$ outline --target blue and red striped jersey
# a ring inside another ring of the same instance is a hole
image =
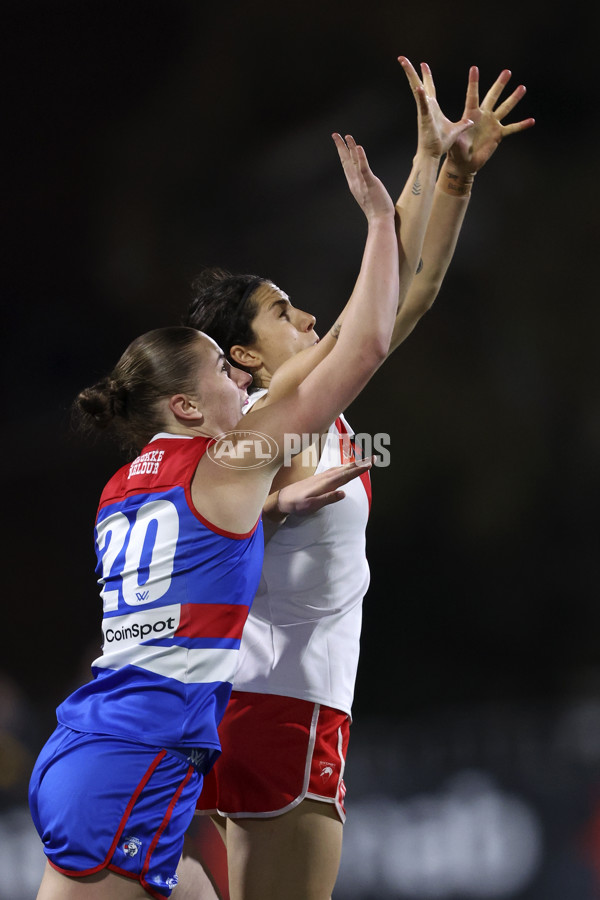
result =
[[[104,604],[102,655],[92,663],[93,680],[72,693],[57,709],[58,721],[76,730],[116,735],[151,744],[175,748],[220,748],[217,728],[229,699],[243,629],[260,577],[263,555],[262,525],[259,520],[248,534],[232,534],[215,527],[197,512],[191,498],[191,482],[210,439],[158,435],[133,462],[123,467],[110,480],[102,493],[95,528],[98,579]]]

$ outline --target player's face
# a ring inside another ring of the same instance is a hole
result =
[[[204,417],[204,430],[216,435],[236,427],[242,416],[242,410],[248,400],[247,388],[252,379],[248,373],[232,366],[228,363],[222,350],[212,339],[202,334],[201,363],[199,377],[199,389],[200,407]]]
[[[316,320],[314,316],[292,306],[288,296],[271,282],[265,282],[252,294],[252,301],[258,310],[251,324],[256,340],[250,349],[258,355],[266,371],[272,375],[280,365],[300,351],[317,343],[319,339],[314,330]]]

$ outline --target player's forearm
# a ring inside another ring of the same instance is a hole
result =
[[[427,227],[433,203],[435,183],[439,164],[439,159],[419,151],[414,158],[410,175],[396,204],[396,216],[395,220],[399,260],[399,307],[404,300],[411,285],[420,260]]]
[[[445,276],[453,256],[469,202],[470,195],[452,196],[442,190],[438,184],[436,188],[432,212],[425,237],[418,274],[415,278],[405,300],[406,305],[414,304],[428,309],[433,303]]]
[[[393,213],[391,209],[387,214],[370,221],[359,273],[352,295],[345,309],[344,320],[335,346],[331,352],[299,387],[299,394],[296,403],[296,413],[299,419],[305,417],[301,431],[310,433],[322,430],[351,403],[364,387],[387,355],[396,313],[398,289],[398,255]]]
[[[390,217],[388,223],[377,222],[369,226],[359,274],[350,298],[329,331],[316,346],[304,351],[284,366],[294,366],[294,379],[287,379],[286,390],[297,386],[336,345],[344,323],[345,339],[349,329],[361,335],[363,347],[367,350],[371,326],[378,328],[380,346],[389,346],[391,334],[389,323],[379,329],[379,310],[372,310],[372,298],[379,298],[386,293],[390,296],[395,289],[391,286],[398,284],[398,265],[395,227]],[[278,393],[272,397],[281,395],[277,374],[272,383]],[[354,349],[356,338],[349,336],[350,347]],[[386,301],[377,300],[385,307]]]
[[[417,271],[404,300],[398,310],[390,347],[390,353],[407,337],[422,316],[434,303],[453,256],[470,199],[470,184],[468,191],[464,187],[464,181],[459,176],[448,178],[455,175],[453,168],[444,162],[436,183],[432,208],[423,244],[422,252]]]
[[[295,390],[298,386],[335,347],[348,311],[358,306],[359,310],[371,302],[371,298],[377,296],[386,278],[392,278],[397,285],[397,252],[393,221],[391,215],[387,223],[375,222],[369,227],[359,275],[352,293],[344,308],[337,317],[333,326],[321,339],[319,343],[300,352],[282,364],[272,378],[269,387],[269,402],[273,402]],[[361,325],[363,333],[368,339],[368,324],[373,321],[370,311],[358,314],[364,317]],[[384,338],[388,346],[391,332],[389,327]],[[394,248],[390,254],[389,246]],[[386,276],[386,267],[390,270]],[[388,244],[387,251],[385,245],[386,240]]]
[[[352,294],[344,311],[343,324],[338,320],[339,343],[345,349],[355,353],[360,348],[363,354],[372,349],[377,353],[383,348],[387,351],[395,318],[399,268],[394,218],[391,214],[385,218],[369,223],[368,232],[358,277]]]
[[[278,529],[287,519],[287,513],[281,511],[279,504],[279,495],[280,491],[276,490],[271,492],[264,503],[262,512],[263,522],[263,537],[265,546],[275,534]]]
[[[390,201],[390,211],[370,222],[360,271],[354,291],[345,311],[344,323],[334,348],[296,388],[276,402],[249,412],[246,421],[249,425],[250,416],[255,429],[271,436],[281,452],[273,460],[274,465],[280,462],[287,433],[310,434],[323,432],[331,423],[357,396],[384,360],[387,354],[396,313],[398,290],[398,254],[393,212]]]
[[[422,246],[433,201],[435,182],[439,160],[419,150],[413,160],[413,165],[404,189],[396,205],[395,222],[398,263],[398,272],[393,272],[391,277],[398,280],[398,296],[397,309],[408,291],[420,258]],[[380,223],[370,224],[360,272],[351,296],[330,330],[321,340],[318,346],[299,354],[294,362],[284,367],[279,377],[273,379],[271,390],[277,387],[277,396],[295,388],[334,347],[348,313],[356,304],[361,305],[361,300],[356,298],[357,291],[365,290],[373,297],[381,284],[381,273],[377,273],[379,251],[385,255],[380,234]]]

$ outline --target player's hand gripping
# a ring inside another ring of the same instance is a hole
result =
[[[448,152],[448,159],[459,174],[465,176],[473,175],[483,167],[506,136],[523,131],[533,126],[536,121],[532,118],[527,118],[516,123],[503,125],[502,120],[511,112],[526,93],[526,88],[521,84],[495,109],[499,99],[511,76],[510,70],[504,69],[489,90],[480,105],[479,100],[479,72],[477,66],[471,66],[469,74],[465,106],[463,115],[473,121],[473,127],[459,136]]]
[[[388,192],[382,182],[371,172],[364,148],[356,143],[352,135],[346,135],[345,140],[337,132],[332,135],[337,148],[341,163],[351,192],[366,216],[368,222],[394,215],[394,204]]]
[[[422,82],[409,60],[403,56],[399,56],[399,61],[406,75],[416,100],[418,117],[418,142],[417,153],[422,152],[439,159],[462,135],[466,134],[473,124],[472,117],[465,111],[462,119],[453,123],[445,116],[441,110],[436,97],[436,91],[430,67],[425,63],[421,64]]]

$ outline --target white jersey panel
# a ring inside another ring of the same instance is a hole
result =
[[[350,714],[358,664],[363,599],[369,584],[369,572],[365,551],[365,532],[369,511],[369,500],[362,479],[358,477],[344,486],[345,498],[309,516],[290,516],[266,545],[261,581],[243,632],[238,669],[234,681],[235,690],[290,696],[336,708]],[[332,424],[316,472],[324,471],[342,463],[339,430]],[[253,402],[265,392],[251,395]],[[353,431],[342,417],[349,434]]]

